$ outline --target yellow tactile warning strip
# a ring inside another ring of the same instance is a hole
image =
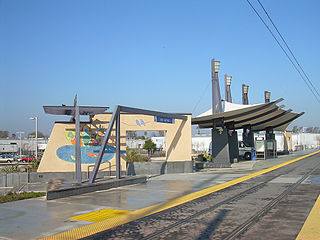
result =
[[[99,210],[86,213],[72,217],[69,218],[69,219],[82,221],[95,222],[99,222],[108,219],[124,214],[131,212],[132,211],[115,209],[109,209],[105,208]]]
[[[312,153],[266,169],[244,176],[224,183],[195,192],[158,204],[134,211],[127,214],[120,215],[110,219],[105,220],[95,223],[87,225],[67,231],[63,232],[44,238],[42,239],[61,239],[65,240],[70,239],[78,239],[86,237],[102,231],[104,231],[112,228],[129,222],[164,210],[184,203],[201,197],[220,190],[237,184],[244,181],[251,179],[258,176],[272,171],[295,162],[318,153],[320,152],[320,150]]]
[[[296,240],[319,240],[320,238],[320,196],[319,194],[318,198],[311,211],[300,232],[297,237]]]

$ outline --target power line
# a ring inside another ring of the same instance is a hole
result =
[[[276,30],[282,40],[287,48],[294,59],[296,63],[299,67],[300,69],[303,73],[305,77],[313,88],[315,92],[316,92],[319,97],[320,95],[316,88],[311,81],[305,72],[296,58],[292,51],[288,45],[286,41],[282,35],[273,21],[266,10],[262,4],[260,0],[257,0],[261,7],[272,24]]]
[[[201,95],[199,99],[195,105],[192,111],[192,113],[194,113],[199,104],[203,97],[206,92],[206,91],[208,88],[211,82],[208,82],[208,83],[204,90],[203,90]]]
[[[285,54],[294,67],[309,89],[315,97],[320,104],[320,100],[317,96],[312,88],[303,76],[301,72],[294,63],[286,51],[280,43],[278,39],[275,36],[269,27],[257,11],[254,7],[249,0],[246,0],[251,7],[259,18],[263,23],[275,40],[279,46]]]

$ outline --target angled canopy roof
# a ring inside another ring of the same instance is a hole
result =
[[[75,113],[75,107],[73,106],[66,106],[62,105],[64,106],[43,106],[45,113],[49,114],[60,115],[68,115],[73,116]],[[102,107],[84,106],[79,106],[80,115],[92,115],[106,113],[104,112],[110,108],[108,107]]]
[[[292,113],[291,109],[287,110],[282,109],[283,106],[277,106],[276,104],[283,100],[282,98],[272,102],[253,105],[249,105],[231,104],[226,102],[225,107],[225,112],[220,113],[216,114],[210,114],[210,110],[205,113],[198,116],[192,119],[192,124],[198,124],[200,128],[211,128],[215,125],[217,127],[223,127],[225,126],[230,129],[241,129],[250,126],[253,131],[260,131],[265,130],[271,128],[278,131],[284,131],[291,122],[304,113]]]

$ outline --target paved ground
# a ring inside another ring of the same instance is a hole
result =
[[[185,174],[171,174],[158,176],[150,178],[146,184],[140,184],[76,196],[55,200],[46,201],[44,197],[36,199],[0,204],[0,239],[33,239],[47,236],[84,225],[89,224],[90,222],[71,220],[69,218],[79,214],[105,208],[129,210],[131,211],[144,208],[177,197],[225,182],[271,166],[285,162],[310,152],[308,152],[299,152],[289,156],[281,156],[277,159],[261,160],[253,162],[250,161],[233,164],[231,169],[213,169],[195,173]],[[36,190],[36,186],[32,186]]]

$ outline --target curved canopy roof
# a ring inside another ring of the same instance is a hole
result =
[[[268,129],[272,129],[278,131],[284,131],[292,121],[304,114],[303,112],[299,114],[291,112],[291,109],[287,110],[282,109],[283,105],[278,107],[277,104],[283,100],[282,98],[272,102],[253,105],[248,105],[234,104],[225,102],[224,107],[224,112],[216,114],[210,114],[211,110],[208,111],[192,119],[192,125],[198,124],[200,128],[213,128],[214,126],[219,127],[226,127],[230,129],[241,129],[245,127],[251,127],[251,130],[256,131],[260,131]]]

